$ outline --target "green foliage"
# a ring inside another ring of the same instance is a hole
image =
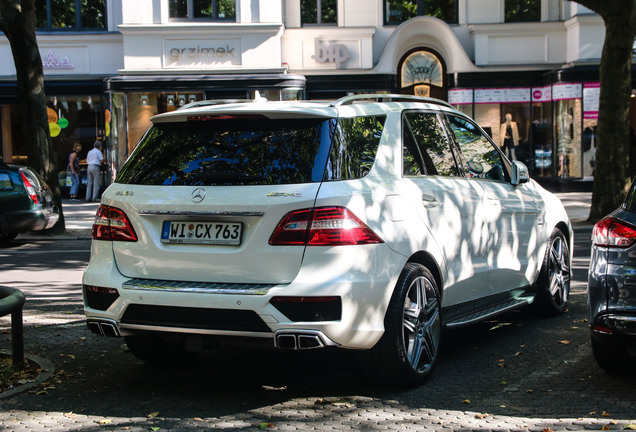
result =
[[[541,0],[505,0],[505,22],[535,22],[541,20]]]

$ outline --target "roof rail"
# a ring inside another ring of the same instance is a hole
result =
[[[178,108],[180,110],[187,108],[192,108],[197,107],[218,105],[225,104],[244,103],[253,102],[253,100],[247,99],[229,99],[217,100],[211,99],[213,100],[204,100],[192,102]]]
[[[434,98],[411,95],[399,94],[358,94],[356,95],[349,95],[341,98],[333,102],[330,106],[333,107],[345,105],[350,105],[356,102],[362,101],[389,102],[422,102],[435,104],[453,108],[453,106],[442,100]]]

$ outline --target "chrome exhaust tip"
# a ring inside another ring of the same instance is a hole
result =
[[[87,320],[87,326],[89,330],[93,333],[108,337],[121,337],[122,335],[117,323],[115,321],[103,319],[104,320]]]
[[[336,343],[330,340],[323,334],[317,331],[292,331],[284,330],[276,332],[274,342],[276,348],[287,350],[302,350],[322,348],[329,346],[336,346]]]

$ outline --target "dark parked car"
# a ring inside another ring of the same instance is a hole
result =
[[[592,250],[588,280],[588,309],[591,332],[591,343],[596,361],[602,368],[610,372],[621,372],[627,369],[636,352],[636,182],[634,182],[622,206],[596,224],[592,236]]]
[[[59,210],[53,202],[51,190],[40,175],[28,167],[9,164],[0,162],[0,243],[5,243],[15,238],[19,233],[42,230],[50,228],[59,220]]]

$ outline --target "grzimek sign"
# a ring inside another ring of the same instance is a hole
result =
[[[166,39],[164,42],[164,67],[169,68],[191,68],[214,67],[232,67],[241,65],[241,43],[240,39],[216,39],[194,40],[174,40]]]
[[[346,45],[332,41],[324,42],[315,38],[314,43],[315,52],[313,59],[318,63],[322,63],[335,62],[336,68],[339,69],[343,66],[345,62],[351,58],[351,56],[346,46]]]

